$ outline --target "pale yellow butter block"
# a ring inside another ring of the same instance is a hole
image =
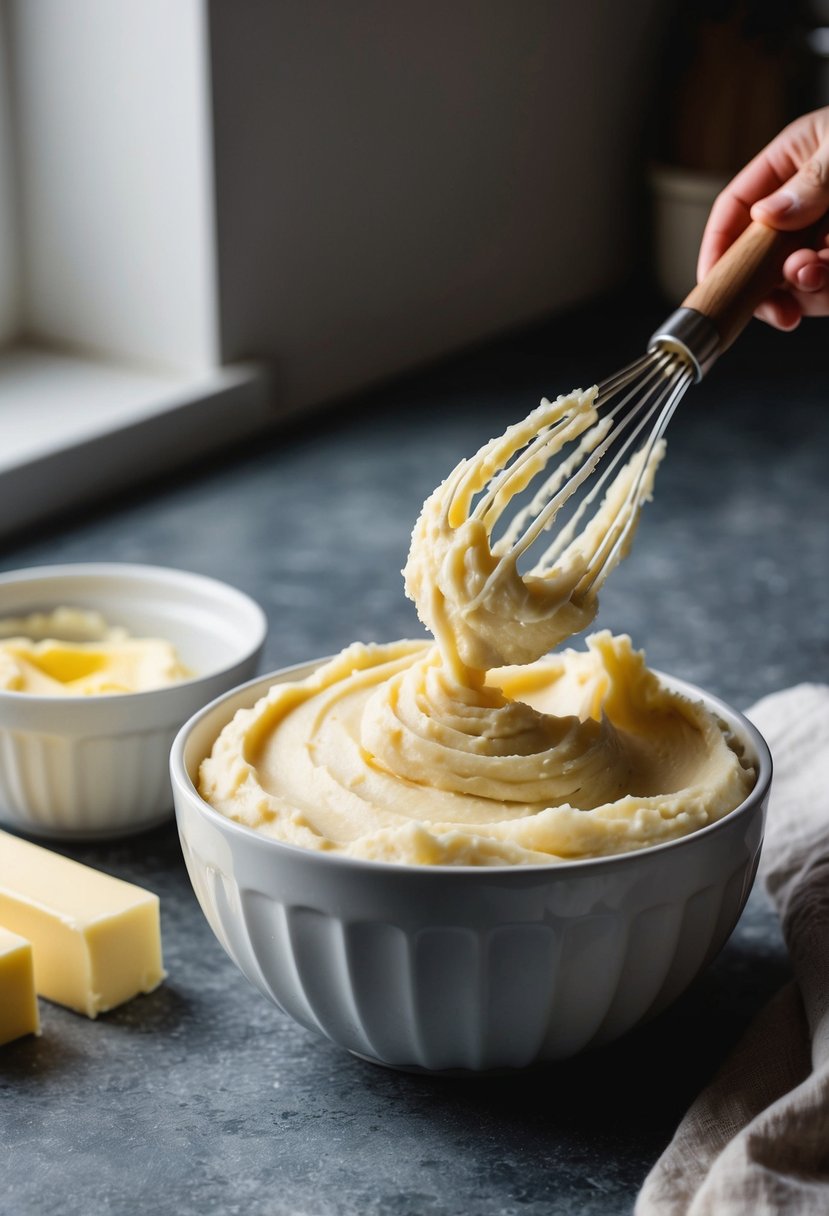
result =
[[[32,945],[22,937],[0,927],[0,1045],[28,1034],[40,1034],[40,1026],[34,980]]]
[[[153,991],[165,977],[162,961],[158,896],[140,887],[115,878],[0,831],[0,925],[30,940],[34,958],[35,985],[38,994],[93,1018],[141,993]]]

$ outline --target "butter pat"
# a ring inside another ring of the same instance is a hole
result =
[[[181,662],[172,644],[164,639],[130,637],[124,628],[110,626],[98,612],[59,607],[51,613],[36,613],[20,618],[0,618],[0,690],[44,696],[79,696],[125,694],[157,689],[190,678],[192,674]]]
[[[163,980],[158,896],[137,886],[112,877],[0,831],[0,925],[28,939],[33,949],[36,993],[93,1018],[141,993],[153,991]]]
[[[30,943],[16,934],[0,927],[0,1045],[28,1034],[40,1034],[40,1027],[34,978],[32,949]]]

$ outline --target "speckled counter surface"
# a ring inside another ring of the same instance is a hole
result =
[[[43,1037],[19,1041],[0,1052],[0,1212],[5,1216],[159,1213],[288,1216],[616,1214],[630,1212],[637,1189],[689,1102],[763,1002],[785,980],[788,965],[775,920],[758,890],[719,960],[668,1013],[612,1046],[559,1066],[509,1078],[469,1081],[433,1080],[390,1072],[352,1058],[290,1022],[247,985],[216,943],[195,901],[171,826],[117,844],[66,848],[68,854],[160,893],[168,981],[158,990],[93,1023],[42,1001]],[[353,639],[389,639],[419,631],[399,578],[411,526],[423,498],[459,457],[527,411],[539,397],[599,378],[638,353],[660,312],[645,306],[628,311],[621,331],[610,309],[599,305],[418,374],[200,469],[148,487],[6,547],[0,569],[61,561],[124,560],[179,566],[226,579],[258,598],[271,618],[265,670],[332,652]],[[600,622],[630,633],[655,666],[705,686],[741,707],[781,686],[829,677],[829,331],[816,324],[791,338],[751,331],[705,385],[688,396],[670,430],[670,450],[632,555],[606,588]]]

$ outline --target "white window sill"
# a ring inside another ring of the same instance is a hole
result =
[[[0,534],[5,535],[136,481],[167,471],[217,447],[265,428],[274,418],[264,369],[255,365],[234,365],[195,375],[164,374],[35,347],[14,347],[0,352]]]

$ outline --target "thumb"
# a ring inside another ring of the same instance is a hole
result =
[[[767,197],[756,202],[751,210],[751,217],[777,229],[795,231],[809,226],[823,217],[829,210],[829,140],[825,140],[787,183]]]

